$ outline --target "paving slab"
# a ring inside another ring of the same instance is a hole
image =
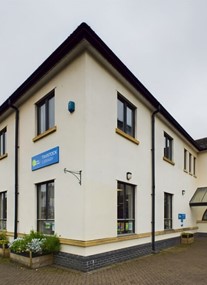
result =
[[[39,269],[29,269],[14,263],[10,262],[8,258],[0,258],[0,284],[3,285],[136,285],[134,284],[143,285],[155,284],[164,285],[180,285],[202,285],[207,284],[207,238],[196,238],[194,243],[190,245],[180,245],[176,247],[165,250],[159,253],[139,258],[87,273],[83,273],[55,266],[50,266]]]

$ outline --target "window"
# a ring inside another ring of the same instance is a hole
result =
[[[38,135],[43,133],[49,129],[53,127],[54,127],[55,121],[54,102],[54,91],[52,91],[42,100],[36,104],[37,108],[37,133]]]
[[[164,157],[171,161],[173,160],[173,139],[166,133],[164,133],[165,142],[164,153]]]
[[[43,183],[37,185],[37,230],[45,234],[54,234],[54,181],[52,181]]]
[[[196,173],[196,158],[194,156],[193,161],[193,174],[195,177]]]
[[[121,130],[127,134],[133,137],[135,137],[135,107],[122,96],[118,94],[117,107],[118,112],[117,119],[117,128]]]
[[[184,149],[184,170],[187,171],[187,151],[188,150]]]
[[[189,153],[189,173],[192,173],[192,155],[193,154]]]
[[[7,131],[5,127],[1,132],[0,130],[0,157],[6,154],[6,131]]]
[[[0,192],[0,230],[6,230],[7,226],[7,192]]]
[[[172,229],[172,199],[173,195],[168,193],[164,193],[164,228],[165,230]]]
[[[118,182],[117,203],[117,233],[120,234],[125,234],[134,233],[135,231],[135,186],[128,184],[120,182]]]

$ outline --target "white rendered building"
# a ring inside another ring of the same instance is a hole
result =
[[[48,234],[57,234],[61,241],[61,251],[55,257],[55,263],[86,271],[145,254],[178,243],[182,231],[206,234],[207,204],[205,198],[207,179],[205,174],[207,167],[207,144],[205,139],[195,141],[139,81],[104,43],[84,22],[65,41],[0,107],[0,229],[6,230],[9,237],[14,238],[33,229]]]

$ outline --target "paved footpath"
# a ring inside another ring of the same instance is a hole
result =
[[[207,238],[197,238],[193,245],[181,245],[161,252],[156,254],[140,258],[103,269],[88,273],[82,273],[53,266],[49,267],[45,267],[37,270],[28,269],[17,264],[11,262],[7,259],[0,258],[0,285],[84,285],[144,285],[153,284],[166,285],[170,284],[179,285],[194,285],[207,284]]]

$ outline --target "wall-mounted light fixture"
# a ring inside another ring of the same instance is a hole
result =
[[[126,175],[126,179],[129,180],[132,178],[132,173],[131,172],[127,172]]]
[[[185,192],[187,191],[183,190],[182,191],[182,195],[185,195]]]
[[[68,104],[68,110],[71,114],[72,113],[75,111],[75,102],[73,101],[69,101]]]

